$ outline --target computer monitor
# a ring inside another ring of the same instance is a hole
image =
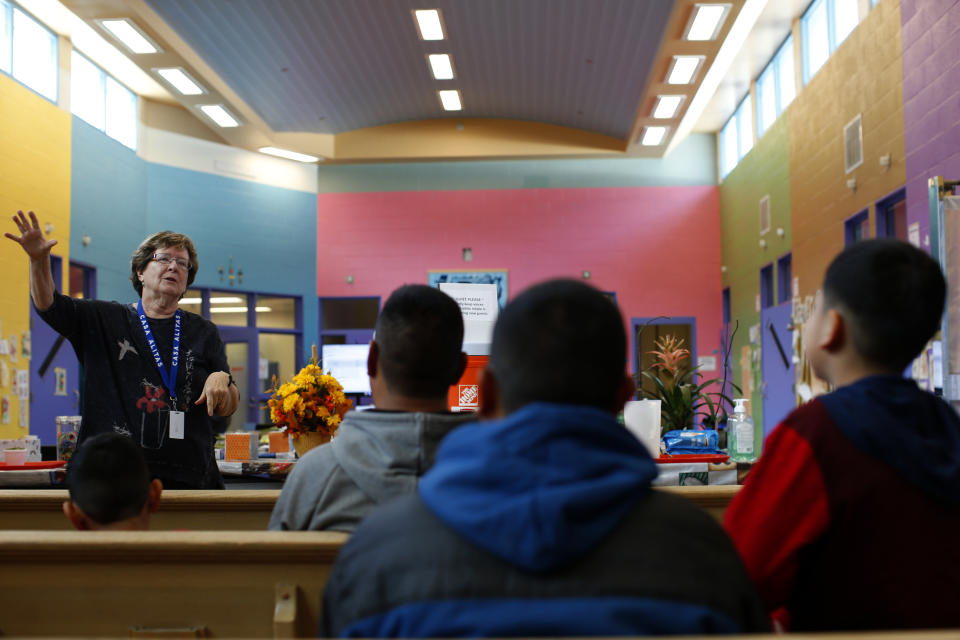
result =
[[[322,345],[321,356],[321,366],[324,372],[328,372],[336,378],[343,387],[345,393],[352,394],[370,394],[371,390],[366,366],[369,349],[369,344],[328,344]]]

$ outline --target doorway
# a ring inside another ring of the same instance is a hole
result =
[[[777,259],[776,298],[777,304],[773,304],[772,264],[766,267],[767,275],[761,272],[761,289],[764,288],[765,277],[769,279],[770,295],[769,300],[761,294],[764,303],[761,312],[761,357],[763,410],[762,415],[762,435],[763,439],[795,407],[792,318],[792,259],[789,253]]]
[[[29,401],[30,433],[39,437],[42,445],[56,445],[55,417],[63,415],[80,415],[82,411],[82,371],[72,346],[40,317],[31,303],[30,308],[30,392]],[[70,297],[90,299],[96,296],[96,269],[87,265],[71,262],[69,266],[69,289],[67,293]],[[62,291],[63,262],[60,256],[51,255],[51,268],[56,290]]]
[[[259,391],[251,383],[257,379],[258,367],[257,329],[250,327],[236,327],[220,326],[219,331],[224,344],[231,374],[237,386],[240,400],[238,409],[231,417],[221,418],[226,424],[218,425],[220,433],[229,430],[254,429],[258,422],[261,405],[265,401]]]
[[[682,340],[684,348],[690,351],[690,357],[689,366],[694,367],[696,363],[696,345],[695,332],[696,320],[692,317],[655,317],[653,318],[635,318],[631,320],[634,341],[633,365],[635,374],[648,369],[657,361],[657,357],[649,352],[657,350],[656,343],[666,336],[673,336]],[[640,387],[649,392],[654,392],[654,383],[644,378],[640,380]]]

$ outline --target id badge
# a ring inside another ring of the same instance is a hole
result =
[[[184,417],[185,415],[183,411],[170,411],[169,418],[169,432],[171,439],[184,439]]]

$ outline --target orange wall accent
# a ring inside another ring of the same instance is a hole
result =
[[[486,159],[540,156],[623,156],[626,145],[624,140],[572,128],[529,121],[475,118],[453,118],[390,124],[341,133],[335,138],[335,155],[330,161],[355,161],[375,157],[383,161],[408,159],[413,160],[471,158],[481,156]]]

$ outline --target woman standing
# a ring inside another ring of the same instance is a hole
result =
[[[198,271],[197,254],[190,237],[169,231],[155,233],[143,241],[131,258],[131,281],[140,298],[136,304],[74,299],[56,292],[50,268],[50,251],[57,241],[44,239],[35,214],[19,211],[13,218],[21,235],[4,234],[21,246],[30,259],[31,297],[40,317],[72,343],[83,370],[79,445],[94,434],[112,431],[127,435],[141,446],[154,477],[159,478],[167,489],[223,487],[213,455],[214,435],[211,422],[212,415],[228,416],[238,408],[238,391],[229,372],[224,346],[216,326],[196,314],[179,309],[179,302]]]

